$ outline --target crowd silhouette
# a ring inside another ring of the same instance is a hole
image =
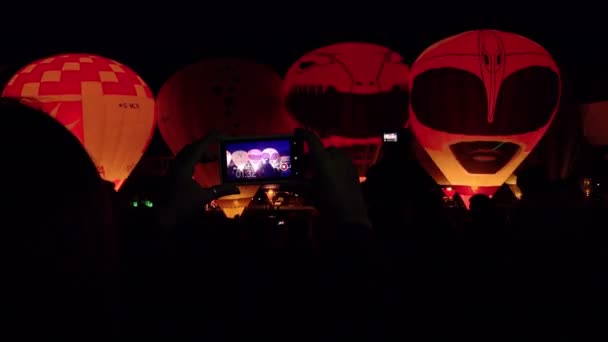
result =
[[[550,184],[537,169],[528,169],[517,177],[524,196],[512,210],[504,211],[493,198],[478,194],[470,199],[470,212],[446,207],[441,190],[417,162],[412,147],[413,138],[404,130],[399,143],[385,150],[382,158],[370,169],[363,185],[352,162],[335,148],[324,148],[318,137],[305,129],[296,132],[309,146],[310,193],[319,215],[253,213],[231,221],[218,212],[204,213],[201,209],[213,200],[239,191],[231,184],[203,189],[191,178],[196,164],[210,159],[210,146],[218,139],[214,132],[183,149],[176,157],[167,175],[158,183],[153,208],[135,208],[99,176],[96,167],[78,140],[56,120],[15,100],[3,99],[0,103],[0,114],[5,119],[0,137],[5,147],[5,249],[8,253],[2,304],[6,319],[5,340],[183,340],[281,340],[285,341],[394,340],[454,340],[460,338],[544,340],[585,335],[605,322],[606,272],[606,199],[589,201],[575,179]]]

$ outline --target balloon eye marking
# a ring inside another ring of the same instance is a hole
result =
[[[486,66],[490,65],[489,64],[489,56],[485,53],[483,53],[483,61]]]
[[[306,69],[316,64],[315,63],[314,61],[304,61],[300,63],[299,66],[300,69]]]

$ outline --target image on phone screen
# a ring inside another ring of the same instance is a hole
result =
[[[224,183],[265,183],[275,181],[283,181],[292,179],[300,174],[294,164],[293,158],[298,159],[299,153],[295,153],[298,149],[298,143],[292,138],[260,138],[246,140],[242,139],[225,141],[220,145],[225,158],[222,167],[222,179]]]
[[[398,135],[396,132],[392,132],[390,133],[384,133],[383,136],[383,142],[398,142]]]

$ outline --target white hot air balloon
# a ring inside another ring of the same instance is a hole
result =
[[[233,152],[232,155],[231,159],[234,164],[238,169],[242,171],[245,167],[247,165],[248,159],[248,153],[244,151],[240,150]]]
[[[262,151],[258,149],[252,149],[248,151],[248,158],[251,165],[255,173],[256,170],[257,171],[261,163],[262,159]]]
[[[226,151],[226,154],[227,166],[229,166],[231,161],[232,156],[230,152],[228,151]]]

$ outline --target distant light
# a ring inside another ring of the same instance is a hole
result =
[[[446,190],[448,191],[452,191],[453,190],[452,187],[447,187]]]
[[[278,221],[277,224],[278,226],[285,225],[285,221],[281,220],[282,221]]]
[[[138,207],[138,202],[136,201],[132,201],[131,203],[132,207]]]
[[[153,202],[149,200],[145,200],[147,201],[144,201],[144,205],[149,208],[152,208],[153,206]]]

